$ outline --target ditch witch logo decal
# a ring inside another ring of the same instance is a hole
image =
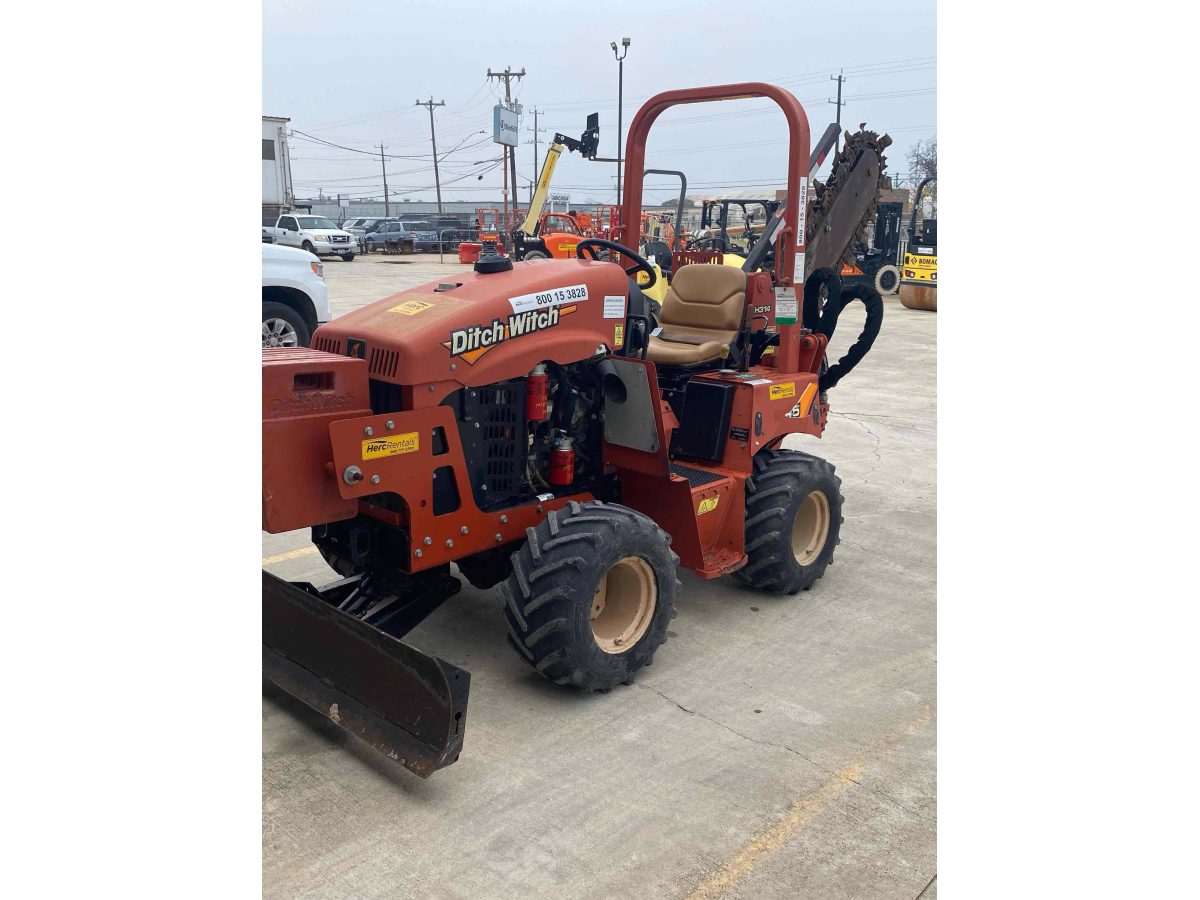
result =
[[[495,318],[490,325],[477,325],[462,329],[452,330],[450,340],[442,343],[450,352],[451,357],[460,357],[471,366],[489,350],[507,340],[539,332],[557,326],[561,317],[576,312],[577,306],[573,305],[511,314],[504,323]]]

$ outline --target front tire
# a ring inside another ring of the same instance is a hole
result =
[[[823,459],[796,451],[764,449],[754,457],[754,475],[746,480],[746,510],[745,547],[748,558],[746,565],[734,573],[734,579],[764,591],[792,594],[809,589],[824,573],[840,540],[843,499],[834,467]]]
[[[607,691],[621,683],[630,683],[638,669],[650,664],[657,648],[666,641],[666,629],[676,614],[674,603],[680,584],[676,575],[678,557],[670,550],[670,537],[649,518],[626,507],[594,501],[554,510],[535,528],[527,528],[527,542],[511,557],[512,571],[502,590],[505,598],[504,615],[509,630],[508,641],[531,667],[557,684],[571,684],[585,691]]]
[[[297,311],[286,305],[275,301],[264,301],[262,305],[262,347],[309,347],[311,337],[308,325]]]
[[[539,259],[546,259],[550,258],[548,253],[540,250],[530,250],[525,253],[523,257],[524,260]]]
[[[313,244],[308,241],[304,241],[302,244],[302,249],[310,253],[315,253],[313,246]]]
[[[354,253],[341,254],[341,259],[346,262],[350,262],[354,260],[355,256]]]
[[[874,285],[877,291],[882,295],[886,295],[894,293],[898,290],[900,279],[900,271],[895,265],[884,265],[875,273]]]
[[[375,244],[373,240],[368,240],[364,242],[365,252],[370,253],[374,252],[375,248]]]

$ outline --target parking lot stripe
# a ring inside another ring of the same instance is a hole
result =
[[[262,559],[262,565],[264,566],[317,552],[317,548],[311,545],[307,547]]]
[[[934,713],[927,705],[922,712],[897,726],[877,744],[865,750],[843,768],[833,774],[815,790],[795,803],[787,816],[762,831],[716,873],[689,894],[686,900],[714,900],[739,883],[773,852],[777,850],[820,812],[831,797],[850,784],[860,785],[864,767],[884,753],[892,751],[902,738],[913,733],[933,717]]]

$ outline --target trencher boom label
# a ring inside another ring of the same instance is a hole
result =
[[[450,351],[450,357],[460,357],[472,365],[487,351],[508,340],[540,332],[558,325],[561,317],[574,312],[578,307],[553,305],[545,309],[520,312],[508,316],[505,322],[494,318],[489,325],[476,325],[451,331],[449,340],[441,344]],[[564,292],[555,290],[556,295]]]

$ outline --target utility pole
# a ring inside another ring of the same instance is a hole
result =
[[[510,82],[515,78],[519,80],[526,75],[524,67],[520,72],[512,72],[511,66],[507,66],[504,72],[494,72],[489,68],[487,74],[489,80],[493,78],[502,79],[505,85],[505,104],[507,108],[512,109]],[[515,147],[509,147],[505,144],[505,152],[511,171],[511,180],[513,188],[513,208],[516,209],[517,203],[516,190],[517,186],[515,152]],[[508,214],[506,208],[505,216],[507,220]],[[506,167],[506,173],[510,170]],[[506,195],[506,207],[507,205],[507,193]]]
[[[445,106],[445,100],[434,103],[431,96],[429,101],[424,102],[417,100],[415,105],[427,107],[429,112],[431,131],[431,138],[438,209],[439,214],[443,212],[442,202],[440,190],[440,179],[439,175],[435,133],[433,111],[434,107],[441,106]]]
[[[623,87],[623,62],[631,42],[631,38],[625,37],[622,41],[622,50],[619,56],[616,42],[611,42],[611,47],[619,64],[618,126],[617,137],[617,198],[616,202],[618,206],[623,204],[621,185],[621,178],[623,151],[621,140],[622,133]]]
[[[831,80],[836,80],[838,83],[838,93],[836,103],[837,108],[836,121],[838,128],[838,134],[835,140],[835,156],[840,150],[840,139],[842,131],[840,125],[841,108],[846,104],[842,100],[842,86],[845,80],[843,75],[844,69],[839,69],[839,76],[830,76]],[[834,103],[835,101],[829,99],[828,103]]]
[[[540,176],[540,172],[538,162],[538,133],[546,131],[546,128],[539,128],[537,124],[540,111],[535,108],[531,110],[534,120],[534,125],[532,129],[526,129],[533,132],[534,136],[532,142],[534,149],[534,183],[536,184],[537,180]]]
[[[380,143],[381,164],[383,171],[383,176],[385,211],[385,217],[390,217],[389,193],[388,192],[386,177],[386,163],[384,155],[384,145]]]

